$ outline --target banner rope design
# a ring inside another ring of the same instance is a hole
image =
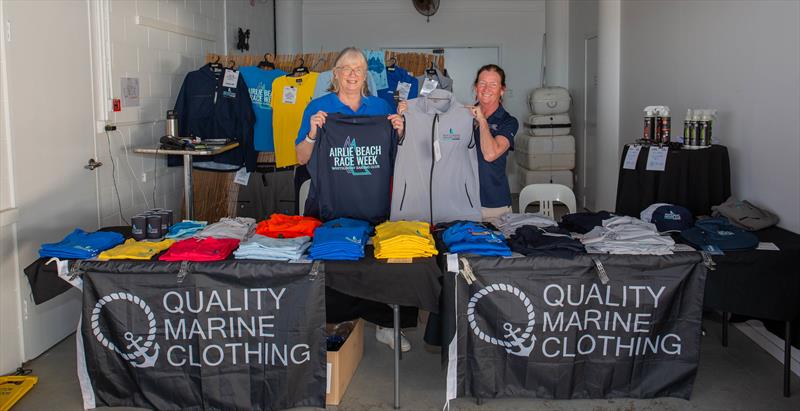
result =
[[[126,292],[112,293],[98,300],[92,312],[91,321],[92,330],[98,341],[105,347],[116,352],[124,358],[130,361],[142,356],[153,346],[156,334],[156,322],[155,317],[151,309],[143,299]],[[140,348],[137,343],[142,339],[134,340],[132,332],[125,332],[125,338],[132,344],[127,347],[133,346],[138,349],[131,353],[122,352],[115,344],[106,338],[99,328],[99,316],[102,309],[107,303],[119,300],[123,300],[131,302],[141,308],[147,317],[149,324],[149,330],[146,340]]]
[[[467,306],[467,316],[471,328],[478,338],[490,344],[511,348],[519,345],[521,341],[525,341],[531,336],[535,323],[535,315],[531,301],[524,293],[514,286],[506,284],[491,284],[475,293],[470,299]],[[523,304],[528,315],[528,326],[520,337],[515,335],[520,329],[514,331],[510,323],[505,323],[504,329],[510,333],[509,336],[515,341],[500,340],[487,334],[479,328],[475,319],[475,308],[479,300],[490,293],[490,292],[501,291],[510,293],[518,297]]]

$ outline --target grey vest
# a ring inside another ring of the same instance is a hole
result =
[[[436,89],[429,96],[408,100],[408,110],[405,114],[405,137],[398,146],[393,179],[393,190],[390,220],[394,221],[403,220],[426,221],[436,223],[458,220],[481,221],[480,191],[478,173],[478,163],[475,145],[479,143],[473,135],[473,118],[469,111],[448,91]],[[437,146],[441,155],[437,162],[434,154]]]

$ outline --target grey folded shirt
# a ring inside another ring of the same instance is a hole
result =
[[[766,210],[760,208],[745,200],[740,201],[735,199],[734,197],[730,197],[723,203],[717,206],[712,206],[712,213],[713,217],[724,216],[734,225],[749,231],[755,231],[775,225],[779,220],[778,216]]]

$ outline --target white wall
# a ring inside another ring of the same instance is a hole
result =
[[[571,112],[572,132],[576,142],[576,163],[575,174],[579,180],[575,186],[576,196],[580,199],[582,195],[583,179],[583,165],[582,161],[584,149],[583,143],[584,123],[585,119],[583,110],[585,99],[584,81],[585,71],[585,38],[598,35],[598,2],[594,0],[569,0],[569,89],[572,96],[572,108]]]
[[[559,86],[571,89],[569,73],[569,69],[571,61],[570,46],[570,37],[571,33],[570,18],[570,9],[572,6],[570,0],[546,0],[546,30],[547,34],[546,67],[546,82],[548,86]]]
[[[600,57],[598,67],[598,95],[597,99],[598,133],[595,152],[586,154],[592,157],[597,171],[586,184],[594,187],[596,210],[614,210],[615,206],[620,150],[620,105],[620,32],[621,4],[620,0],[600,0],[598,7],[598,52]]]
[[[226,0],[226,22],[228,55],[243,54],[261,54],[272,53],[274,45],[273,38],[273,0],[256,0],[252,2],[248,0]],[[240,52],[236,49],[236,45],[238,37],[238,28],[250,31],[249,43],[250,47],[248,51]]]
[[[621,138],[615,150],[621,154],[621,145],[634,140],[640,134],[643,106],[655,104],[669,105],[673,111],[673,133],[682,133],[682,121],[687,108],[718,108],[721,114],[712,132],[728,148],[731,160],[732,192],[738,199],[746,199],[776,212],[781,218],[781,227],[800,232],[800,133],[797,122],[800,113],[800,1],[695,1],[689,2],[655,1],[647,2],[625,1],[622,7],[622,39]]]
[[[111,82],[113,98],[120,98],[120,77],[131,77],[140,79],[140,107],[124,107],[120,113],[110,113],[109,121],[117,125],[117,131],[110,132],[112,151],[117,162],[117,184],[120,191],[122,215],[126,218],[153,206],[153,188],[156,183],[155,206],[173,209],[179,215],[182,200],[183,178],[181,168],[166,168],[166,156],[139,155],[130,152],[130,147],[152,147],[163,134],[165,113],[173,107],[185,75],[204,64],[205,54],[222,52],[224,19],[223,2],[214,0],[163,1],[147,0],[112,0],[110,4]],[[103,166],[99,170],[100,226],[123,225],[111,176],[112,168]],[[217,40],[211,41],[135,24],[137,15],[176,25],[183,28],[213,35]],[[105,132],[97,135],[97,151],[100,161],[111,166]],[[240,22],[245,11],[242,0],[227,0],[233,10],[230,14]],[[266,5],[259,3],[259,9],[267,9]]]
[[[540,77],[542,35],[545,30],[545,4],[543,0],[528,1],[514,0],[481,1],[477,0],[455,0],[443,1],[437,14],[431,17],[430,23],[414,9],[411,1],[383,0],[303,0],[303,48],[305,52],[336,51],[347,46],[378,49],[382,47],[414,47],[499,46],[501,50],[501,66],[506,72],[508,79],[507,85],[511,93],[504,98],[504,106],[522,122],[528,117],[527,94],[539,85]]]

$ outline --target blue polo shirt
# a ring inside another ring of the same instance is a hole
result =
[[[310,130],[310,117],[319,111],[323,111],[327,113],[338,113],[350,115],[389,115],[392,111],[387,102],[380,98],[371,96],[363,96],[358,110],[354,111],[340,100],[336,94],[331,93],[312,100],[305,109],[298,135],[295,142],[296,145],[302,142]]]
[[[492,136],[502,135],[510,141],[510,148],[498,158],[492,162],[487,162],[482,155],[480,143],[476,144],[479,169],[481,207],[490,208],[502,207],[513,205],[506,171],[508,152],[514,149],[514,137],[518,130],[519,124],[516,118],[511,115],[501,105],[487,120]],[[473,129],[477,139],[480,135],[480,131],[476,121]]]

